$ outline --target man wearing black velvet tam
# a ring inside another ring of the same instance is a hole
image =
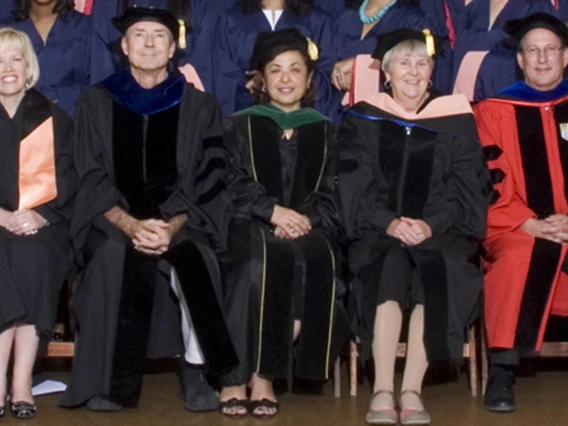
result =
[[[564,80],[564,70],[568,62],[568,29],[563,22],[549,14],[537,13],[522,19],[508,21],[503,28],[517,45],[517,60],[525,79],[516,83],[501,92],[495,97],[479,103],[475,109],[478,130],[493,182],[495,193],[488,215],[488,230],[484,248],[485,281],[484,306],[491,366],[484,402],[485,409],[506,413],[515,409],[513,389],[513,369],[518,363],[521,352],[541,351],[546,326],[550,315],[568,316],[568,280],[566,260],[568,237],[568,194],[565,189],[568,170],[568,82]]]
[[[76,286],[73,307],[76,314],[78,335],[75,360],[70,383],[60,404],[69,408],[85,404],[92,410],[113,411],[138,402],[146,359],[182,354],[182,392],[187,410],[198,411],[217,409],[218,396],[207,380],[232,368],[238,363],[220,305],[220,278],[214,250],[223,248],[231,203],[222,183],[225,167],[221,136],[221,118],[217,104],[211,96],[195,89],[176,71],[168,73],[167,66],[175,51],[179,30],[177,20],[169,12],[157,9],[129,8],[112,22],[123,35],[120,47],[131,65],[84,92],[78,104],[76,115],[75,153],[80,184],[72,230],[82,269]]]

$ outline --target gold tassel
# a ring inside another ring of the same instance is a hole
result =
[[[186,41],[186,28],[185,21],[180,19],[178,20],[179,24],[179,48],[184,50],[187,46]]]
[[[424,28],[423,33],[425,37],[425,41],[426,45],[427,53],[432,58],[435,54],[435,47],[434,38],[431,33],[429,29],[425,29]]]
[[[319,51],[317,45],[308,37],[306,37],[308,48],[308,54],[310,59],[314,62],[318,60],[319,56]]]

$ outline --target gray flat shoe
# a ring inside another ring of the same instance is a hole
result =
[[[381,405],[374,409],[370,407],[366,415],[365,421],[369,424],[376,425],[396,425],[398,421],[398,414],[394,406],[390,406],[386,405]],[[380,390],[372,394],[370,401],[370,406],[377,395],[387,393],[394,397],[393,391],[388,390]]]
[[[400,421],[401,425],[428,425],[432,422],[429,414],[425,409],[419,410],[411,407],[407,408],[402,408],[402,404],[400,402],[399,404],[401,408],[400,415]],[[403,390],[400,395],[401,396],[407,393],[412,393],[419,397],[422,402],[422,400],[420,395],[421,394],[414,390]]]

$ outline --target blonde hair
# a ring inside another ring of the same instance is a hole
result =
[[[381,63],[381,68],[383,72],[388,72],[392,61],[399,58],[409,56],[425,56],[429,58],[430,69],[433,70],[434,66],[434,60],[428,55],[426,45],[424,42],[414,39],[408,39],[397,44],[385,54]]]
[[[39,78],[40,72],[38,61],[30,39],[25,33],[10,27],[0,28],[0,54],[12,46],[20,50],[25,61],[26,61],[28,69],[25,89],[27,90],[33,87],[37,82]]]

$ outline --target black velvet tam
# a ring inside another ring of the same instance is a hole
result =
[[[442,38],[434,34],[430,33],[430,31],[426,29],[424,31],[402,28],[390,32],[379,34],[377,37],[377,43],[375,49],[372,54],[372,57],[376,59],[382,60],[386,53],[400,43],[407,40],[417,40],[427,44],[427,38],[430,34],[433,38],[434,48],[434,54],[432,55],[434,58],[440,53],[442,41]]]
[[[124,35],[131,26],[138,22],[147,21],[160,23],[169,29],[175,41],[179,38],[179,23],[175,16],[169,11],[162,9],[138,7],[130,7],[125,10],[123,14],[112,19],[113,26]]]
[[[530,15],[522,19],[508,20],[504,26],[504,31],[518,44],[528,32],[534,29],[540,28],[549,30],[556,34],[561,40],[564,46],[568,45],[568,28],[565,23],[551,14],[539,12]]]
[[[249,70],[257,70],[272,60],[281,53],[292,50],[297,50],[303,53],[306,57],[316,60],[319,53],[319,48],[312,42],[311,46],[307,38],[296,28],[288,28],[279,31],[263,32],[258,34],[249,63]],[[314,47],[318,50],[315,54],[316,59],[313,58],[310,49]]]

